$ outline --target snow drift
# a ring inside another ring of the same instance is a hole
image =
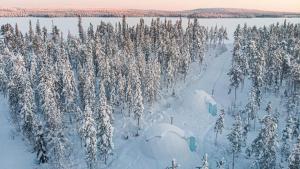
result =
[[[173,158],[179,161],[186,162],[191,160],[192,153],[189,148],[185,132],[181,129],[175,126],[170,124],[162,123],[163,124],[158,124],[152,127],[145,131],[143,138],[141,142],[141,152],[144,156],[149,158],[158,162],[161,161],[159,165],[166,166]]]

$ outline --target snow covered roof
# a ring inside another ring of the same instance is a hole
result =
[[[197,90],[195,91],[195,95],[196,95],[198,99],[202,99],[204,102],[209,103],[216,104],[216,102],[212,97],[212,96],[203,90]]]
[[[141,145],[142,153],[146,156],[153,159],[157,160],[170,161],[175,158],[176,159],[182,161],[187,161],[190,157],[190,151],[185,136],[185,132],[179,128],[173,125],[164,123],[162,124],[158,124],[147,130],[144,135],[144,139]]]
[[[159,124],[147,130],[146,134],[145,132],[146,141],[150,141],[151,139],[164,137],[170,132],[177,135],[179,137],[184,138],[184,131],[177,127],[173,125],[165,123],[161,123],[163,124]]]
[[[195,90],[188,94],[189,95],[185,97],[182,104],[184,110],[188,111],[189,112],[196,112],[201,113],[208,112],[209,104],[215,105],[217,104],[216,102],[212,97],[212,96],[203,90]]]

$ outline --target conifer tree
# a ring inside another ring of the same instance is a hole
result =
[[[259,133],[258,137],[252,142],[251,146],[247,151],[248,155],[254,155],[254,156],[258,162],[259,167],[263,169],[277,168],[276,167],[276,159],[277,139],[277,125],[273,116],[267,115],[262,120],[263,127],[262,128]]]
[[[86,160],[88,168],[91,169],[95,168],[96,156],[97,148],[97,144],[96,131],[95,124],[94,120],[92,116],[92,112],[88,104],[85,108],[84,115],[83,123],[80,129],[80,133],[83,141],[84,141],[84,145],[86,154]]]
[[[135,89],[133,92],[134,92],[133,99],[133,108],[134,118],[137,119],[138,123],[138,128],[140,128],[140,121],[144,111],[143,99],[142,94],[141,87],[141,83],[139,79],[138,79],[138,76],[134,77],[137,78],[137,79],[134,80],[136,80]]]
[[[296,138],[300,136],[300,119],[298,115],[298,119],[296,116],[293,121],[294,121],[293,130],[292,128],[293,132],[293,138]]]
[[[244,81],[244,70],[242,69],[245,69],[244,59],[242,58],[241,47],[241,41],[240,43],[241,33],[240,26],[239,24],[235,32],[234,33],[234,44],[232,60],[232,65],[230,69],[228,74],[230,77],[230,88],[229,92],[230,94],[232,87],[234,90],[234,94],[235,98],[234,99],[236,103],[236,94],[237,88],[239,88],[242,83],[243,85]]]
[[[292,138],[292,127],[291,129],[292,122],[292,118],[288,117],[285,128],[283,131],[282,136],[282,142],[281,151],[282,159],[287,160],[290,154],[290,146]]]
[[[220,169],[224,169],[225,167],[225,161],[224,157],[219,161],[217,161],[217,168]]]
[[[60,56],[59,63],[62,64],[58,66],[60,66],[60,70],[61,76],[60,74],[62,88],[61,93],[62,91],[62,100],[61,100],[63,107],[63,111],[70,116],[70,120],[72,119],[71,116],[71,112],[75,113],[76,101],[76,89],[74,76],[70,62],[68,58],[67,57],[66,52],[63,45],[60,48]]]
[[[249,54],[249,67],[251,71],[251,74],[250,74],[252,81],[252,88],[253,92],[255,92],[254,98],[256,103],[259,108],[260,106],[261,101],[261,97],[262,91],[261,93],[261,88],[263,84],[265,62],[264,56],[257,46],[257,45],[254,41],[250,41],[249,47],[249,51],[251,51]]]
[[[202,162],[202,167],[201,165],[200,169],[209,169],[208,156],[206,153],[203,157]]]
[[[82,24],[82,19],[80,16],[78,19],[78,30],[80,39],[82,43],[84,43],[86,39],[86,37]]]
[[[217,138],[218,134],[222,134],[222,132],[224,128],[224,113],[221,113],[218,118],[215,124],[214,129],[215,133],[216,133],[215,142],[217,145]]]
[[[55,169],[68,169],[69,167],[68,155],[69,153],[69,147],[67,138],[64,135],[64,133],[62,129],[58,129],[54,131],[53,130],[49,130],[47,134],[47,144],[48,148],[47,148],[51,163]]]
[[[121,72],[118,77],[119,80],[117,84],[117,95],[118,99],[117,97],[118,104],[117,104],[119,107],[121,111],[121,113],[124,113],[126,98],[126,81],[125,77],[121,75]]]
[[[35,103],[33,93],[27,72],[23,75],[24,76],[23,81],[24,90],[20,99],[21,109],[20,108],[21,121],[22,131],[24,136],[32,143],[34,143],[34,128],[37,126],[35,110]]]
[[[7,95],[8,83],[8,78],[4,69],[4,63],[2,62],[0,62],[0,68],[1,66],[0,71],[0,93],[1,93],[5,96]]]
[[[63,121],[61,112],[58,107],[58,101],[56,96],[59,95],[54,91],[55,87],[54,82],[55,84],[56,79],[53,72],[54,72],[52,67],[51,69],[50,65],[43,65],[41,71],[41,79],[38,86],[39,90],[39,94],[41,99],[41,110],[46,120],[46,126],[45,130],[46,134],[47,146],[49,160],[55,169],[63,169],[68,168],[69,164],[67,160],[68,148],[68,141],[64,134]]]
[[[231,144],[231,150],[233,159],[232,160],[232,168],[234,169],[235,165],[235,156],[241,152],[242,140],[242,136],[241,119],[239,115],[236,115],[235,123],[233,125],[232,131],[230,133],[227,137]]]
[[[289,157],[289,169],[296,169],[300,168],[300,138],[298,138],[297,142],[294,147],[292,151],[290,156]]]
[[[37,159],[39,164],[43,163],[47,163],[48,161],[47,151],[46,146],[47,148],[44,132],[42,129],[42,126],[40,125],[38,125],[35,132],[35,146],[34,148],[37,154]]]
[[[108,105],[107,100],[105,94],[104,86],[101,82],[100,89],[100,104],[98,110],[99,110],[97,120],[98,125],[97,128],[97,139],[98,143],[97,143],[99,155],[100,155],[100,159],[104,159],[105,164],[107,163],[107,159],[112,152],[114,146],[112,141],[113,133],[114,127],[113,129],[112,122],[112,113],[110,105]]]
[[[85,72],[86,74],[84,79],[81,79],[84,81],[83,88],[83,105],[85,109],[85,106],[89,105],[92,111],[95,110],[95,80],[94,69],[92,60],[92,56],[91,55],[87,55],[87,61],[85,65]]]

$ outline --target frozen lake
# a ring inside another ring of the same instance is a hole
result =
[[[50,29],[52,24],[57,25],[60,30],[66,35],[69,30],[72,34],[76,34],[78,30],[77,28],[78,18],[74,17],[60,17],[54,18],[32,17],[9,17],[7,18],[0,18],[0,25],[8,23],[15,25],[17,23],[20,30],[24,31],[28,31],[28,24],[30,19],[34,27],[37,20],[41,21],[40,22],[41,26],[46,26],[47,29]],[[204,26],[209,27],[217,25],[217,27],[222,26],[226,27],[228,32],[229,38],[229,42],[233,42],[233,33],[237,25],[247,23],[248,26],[252,26],[256,25],[258,26],[269,25],[273,23],[283,23],[285,19],[289,22],[294,23],[300,23],[300,18],[215,18],[209,19],[199,18],[199,23]],[[87,17],[82,19],[83,25],[86,29],[91,22],[94,26],[99,24],[101,21],[108,22],[112,23],[113,25],[122,20],[122,18],[116,17]],[[128,24],[132,26],[139,22],[140,18],[134,17],[128,17],[127,20]],[[146,24],[150,24],[153,17],[145,17],[144,19]],[[183,22],[183,26],[185,26],[189,23],[187,18],[182,18]],[[172,17],[166,19],[171,20],[174,22],[180,18]],[[162,21],[166,18],[161,18]]]

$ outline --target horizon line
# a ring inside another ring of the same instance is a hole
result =
[[[288,13],[296,13],[300,14],[300,11],[290,11],[272,10],[268,10],[253,8],[244,8],[226,7],[214,7],[196,8],[188,9],[176,10],[160,9],[156,9],[148,8],[150,9],[140,8],[114,8],[108,7],[110,8],[104,8],[96,7],[94,8],[90,7],[86,8],[74,7],[62,7],[58,8],[48,7],[50,8],[42,7],[29,7],[31,8],[25,7],[4,7],[0,5],[0,9],[13,9],[32,10],[82,10],[86,11],[93,10],[115,10],[124,11],[128,10],[145,11],[155,11],[174,12],[183,12],[196,10],[201,9],[227,9],[246,10],[250,11],[267,12]]]

